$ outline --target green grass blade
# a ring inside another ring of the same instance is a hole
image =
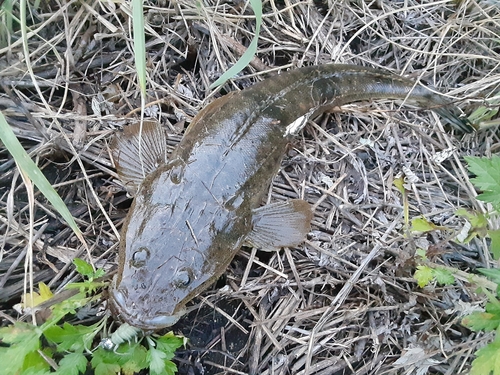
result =
[[[0,139],[11,154],[19,167],[30,178],[40,191],[44,195],[57,211],[64,219],[75,233],[80,240],[84,243],[82,235],[74,219],[65,204],[61,198],[37,166],[31,159],[24,149],[11,129],[2,113],[0,111]]]
[[[238,61],[218,79],[209,87],[214,88],[223,84],[229,79],[233,77],[242,70],[249,65],[251,61],[254,57],[256,53],[257,49],[257,45],[262,21],[262,0],[250,0],[251,5],[253,9],[256,19],[255,36],[252,41],[248,48]]]
[[[2,21],[0,24],[0,49],[8,45],[8,39],[13,32],[13,19],[12,12],[13,0],[5,0],[3,4],[0,7],[0,17]]]
[[[132,0],[132,11],[133,33],[134,44],[135,64],[137,73],[142,97],[146,98],[146,57],[145,36],[145,32],[143,8],[143,0]]]

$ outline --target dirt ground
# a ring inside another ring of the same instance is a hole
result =
[[[463,155],[486,156],[499,152],[499,130],[492,128],[465,135],[448,128],[437,114],[392,101],[355,103],[313,119],[293,142],[265,202],[304,197],[315,208],[312,229],[303,245],[270,253],[243,247],[222,278],[189,304],[189,313],[172,328],[191,340],[175,357],[180,374],[468,374],[475,352],[491,338],[487,335],[473,333],[460,324],[461,318],[485,302],[465,275],[475,273],[475,268],[493,266],[486,242],[476,239],[465,245],[456,240],[467,220],[454,214],[458,208],[485,211],[469,181]],[[238,76],[217,90],[208,87],[239,58],[254,37],[255,15],[246,1],[169,1],[145,2],[148,93],[145,116],[159,120],[168,131],[172,149],[198,111],[222,94],[247,87],[277,71],[333,62],[375,67],[409,77],[444,94],[468,115],[498,95],[500,83],[500,9],[497,0],[413,1],[350,1],[264,0],[263,17],[256,58]],[[29,10],[28,60],[17,28],[0,43],[0,108],[19,139],[67,204],[91,248],[92,262],[111,272],[115,269],[119,231],[131,201],[117,177],[110,158],[109,142],[114,132],[139,117],[141,104],[134,62],[129,4],[121,1],[49,1]],[[0,144],[0,226],[2,259],[0,263],[0,306],[2,323],[21,318],[11,307],[20,300],[26,275],[24,266],[29,222],[27,191],[7,150]],[[78,240],[41,195],[36,196],[33,278],[58,290],[76,278],[71,259],[87,256]],[[446,286],[432,284],[420,289],[412,275],[421,261],[416,250],[425,249],[429,264],[446,266],[456,270],[456,283]],[[393,182],[404,177],[410,219],[421,217],[445,229],[424,233],[410,232],[405,224],[404,198]],[[32,66],[34,77],[28,75],[27,62]]]

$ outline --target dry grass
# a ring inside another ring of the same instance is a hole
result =
[[[428,111],[415,111],[387,101],[346,106],[342,112],[320,116],[297,138],[269,192],[269,200],[303,197],[316,207],[312,233],[302,247],[269,254],[243,248],[228,270],[226,278],[194,300],[190,315],[173,328],[191,338],[191,345],[177,356],[182,374],[205,368],[205,374],[467,374],[475,352],[489,337],[472,333],[459,324],[462,315],[483,302],[464,277],[452,286],[419,288],[413,279],[416,248],[425,248],[431,262],[469,272],[492,264],[485,241],[474,240],[465,247],[452,241],[465,222],[453,214],[459,206],[482,210],[468,179],[462,155],[488,155],[498,151],[498,131],[489,130],[466,136],[445,133],[438,116]],[[236,79],[221,90],[209,90],[210,84],[238,59],[253,36],[254,15],[242,0],[233,2],[179,0],[146,5],[149,90],[148,116],[159,119],[168,129],[172,146],[180,139],[185,126],[201,108],[225,91],[241,89],[266,76],[266,71],[334,61],[378,67],[423,80],[455,99],[467,114],[500,91],[500,10],[496,1],[266,1],[257,59]],[[116,178],[109,156],[108,141],[115,130],[139,115],[140,99],[134,69],[128,4],[117,2],[54,2],[45,2],[30,15],[29,63],[35,72],[35,81],[27,72],[19,31],[10,36],[10,44],[0,47],[0,108],[19,138],[69,206],[91,248],[94,263],[109,270],[114,269],[119,230],[130,201]],[[0,266],[0,298],[2,320],[18,319],[12,307],[22,295],[30,221],[26,189],[5,149],[0,147],[0,228],[3,256]],[[81,245],[39,194],[35,197],[33,278],[60,289],[76,275],[68,263],[76,256],[85,256]],[[421,235],[405,233],[401,195],[392,183],[400,174],[417,179],[407,184],[411,218],[422,216],[449,229]],[[435,161],[434,156],[446,150],[454,150],[443,162]]]

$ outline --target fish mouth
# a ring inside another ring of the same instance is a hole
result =
[[[154,331],[174,325],[185,312],[185,308],[175,314],[171,315],[160,315],[158,314],[152,317],[147,316],[141,311],[131,311],[130,307],[127,306],[124,294],[120,290],[113,289],[110,294],[110,307],[112,312],[121,320],[134,327],[147,331]]]

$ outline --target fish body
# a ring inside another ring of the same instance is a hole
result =
[[[118,171],[126,185],[136,194],[123,227],[119,253],[119,269],[110,297],[112,308],[126,323],[145,330],[156,330],[173,324],[184,314],[186,303],[220,277],[243,244],[250,244],[268,250],[300,244],[309,230],[312,213],[306,201],[296,200],[259,207],[272,179],[276,175],[290,139],[315,112],[353,102],[374,99],[405,99],[424,108],[433,108],[454,125],[467,132],[473,128],[458,118],[445,100],[424,87],[415,85],[413,81],[378,70],[355,66],[333,64],[298,69],[275,76],[239,92],[232,92],[216,100],[199,112],[188,128],[183,138],[169,158],[165,157],[165,133],[154,123],[143,123],[141,145],[137,145],[139,126],[135,125],[115,139],[113,153]]]

